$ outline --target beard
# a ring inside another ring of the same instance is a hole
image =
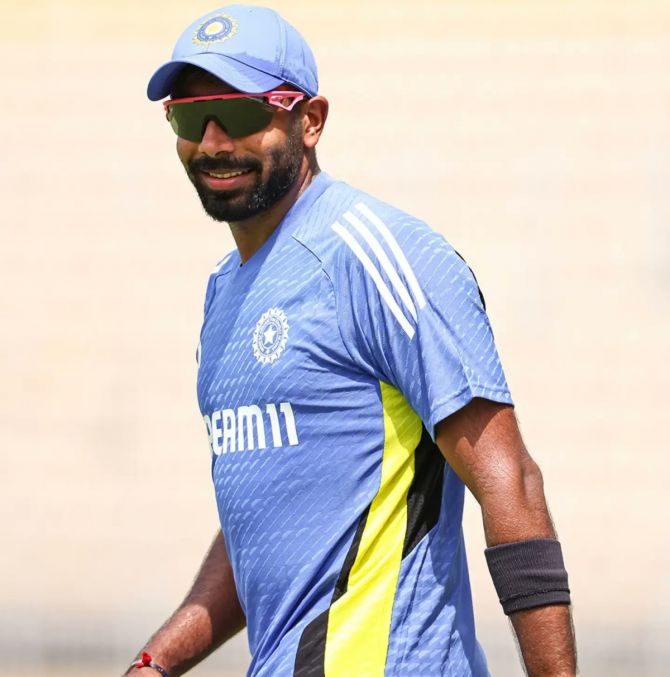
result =
[[[296,117],[292,123],[285,144],[270,151],[268,158],[267,174],[263,177],[263,165],[257,158],[249,156],[236,158],[222,155],[214,157],[204,156],[188,162],[187,173],[199,196],[206,213],[216,221],[229,222],[240,222],[255,216],[267,210],[277,203],[294,185],[299,174],[304,152],[302,141],[302,126],[300,118]],[[221,173],[236,171],[246,171],[255,173],[257,180],[249,187],[225,191],[212,190],[199,177],[202,171]]]

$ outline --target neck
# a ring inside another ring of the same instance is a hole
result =
[[[305,163],[304,167],[300,173],[298,178],[289,191],[274,205],[264,212],[243,221],[229,223],[232,234],[239,252],[242,263],[246,263],[270,237],[290,209],[320,171],[318,166],[313,166],[309,163]]]

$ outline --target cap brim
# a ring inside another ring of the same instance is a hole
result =
[[[149,81],[147,89],[147,95],[150,100],[156,101],[167,97],[171,92],[176,78],[185,65],[192,65],[203,69],[229,85],[238,91],[252,93],[260,93],[273,90],[285,81],[232,59],[224,55],[212,53],[202,53],[173,60],[162,65],[154,74]]]

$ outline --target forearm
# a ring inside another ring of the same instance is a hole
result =
[[[182,674],[201,661],[221,643],[216,641],[215,630],[207,613],[201,606],[185,604],[179,607],[164,625],[155,633],[142,650],[150,654],[155,662],[165,668],[171,677]],[[149,672],[145,670],[132,669],[128,674],[147,677]]]
[[[514,464],[499,468],[499,477],[476,496],[481,506],[486,543],[488,547],[531,538],[557,538],[546,502],[541,472],[530,456],[526,455]]]
[[[573,677],[576,673],[576,656],[574,635],[569,605],[549,605],[512,613],[510,617],[520,648],[527,674],[531,677]]]
[[[576,674],[576,655],[570,608],[567,604],[550,604],[511,613],[510,618],[516,635],[527,674],[533,677],[566,677]],[[487,544],[491,546],[522,541],[529,539],[556,539],[555,531],[546,505],[541,474],[534,462],[528,458],[524,463],[524,469],[520,476],[513,479],[505,490],[505,498],[501,496],[492,501],[485,499],[482,505]]]
[[[517,634],[524,662],[529,675],[560,677],[575,674],[576,658],[569,606],[552,601],[569,601],[562,560],[555,543],[540,543],[533,539],[556,539],[555,533],[545,499],[542,476],[539,469],[527,452],[512,408],[476,398],[465,407],[437,425],[436,440],[446,459],[472,492],[481,506],[486,540],[488,547],[514,543],[521,545],[502,548],[506,553],[513,551],[514,557],[502,570],[493,562],[495,588],[505,588],[500,596],[504,602]],[[497,560],[497,554],[487,551],[487,558]],[[506,572],[514,575],[504,581]],[[530,609],[533,602],[539,606]]]
[[[165,668],[172,677],[182,674],[202,660],[224,642],[245,627],[245,619],[236,594],[232,570],[227,555],[223,538],[220,532],[216,537],[185,600],[168,620],[152,637],[144,648],[158,664]],[[127,674],[148,677],[148,669],[133,669]]]

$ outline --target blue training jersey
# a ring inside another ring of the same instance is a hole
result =
[[[512,404],[476,281],[468,267],[443,237],[415,218],[321,172],[301,196],[266,243],[243,265],[234,251],[212,272],[207,289],[199,359],[198,398],[209,436],[213,478],[220,520],[241,604],[245,612],[252,659],[248,674],[257,677],[422,677],[488,675],[485,658],[476,639],[462,528],[464,486],[432,441],[436,424],[476,397]]]

